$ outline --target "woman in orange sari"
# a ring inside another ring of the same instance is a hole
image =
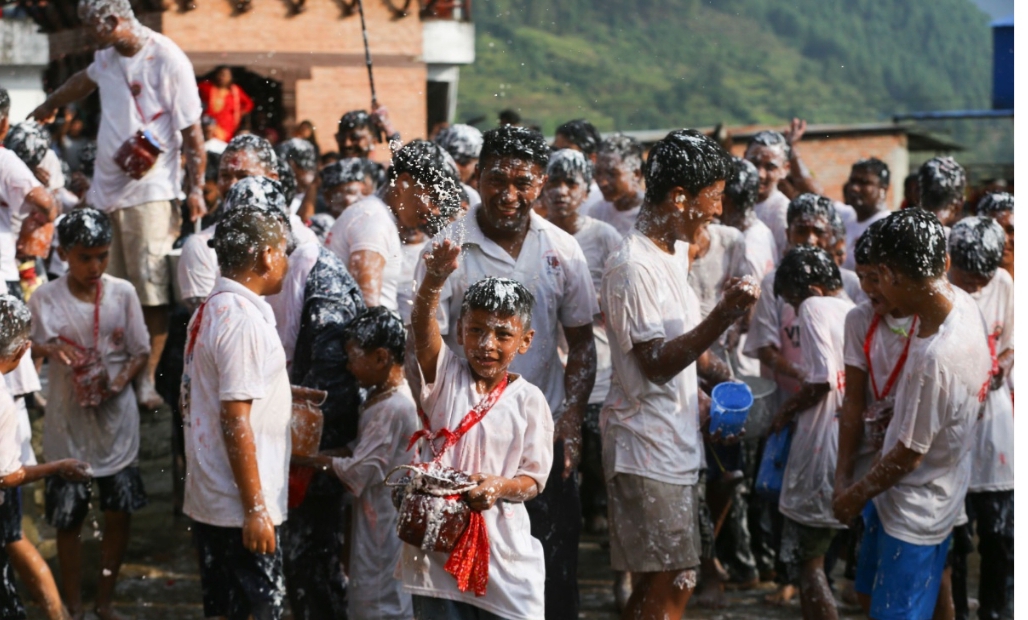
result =
[[[243,116],[250,113],[254,106],[252,99],[237,85],[233,83],[231,68],[222,65],[216,69],[212,80],[205,80],[199,84],[199,91],[202,103],[207,115],[211,116],[216,121],[213,130],[213,137],[228,142],[232,138],[239,127]]]

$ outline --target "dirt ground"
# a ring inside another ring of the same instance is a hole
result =
[[[131,540],[117,590],[117,610],[124,615],[142,620],[199,620],[203,617],[197,564],[190,539],[190,520],[172,515],[172,489],[170,469],[170,444],[171,414],[168,408],[142,414],[140,465],[151,504],[133,516]],[[580,545],[579,580],[582,604],[581,618],[592,620],[613,620],[618,618],[614,605],[611,573],[608,563],[608,552],[601,539],[586,537]],[[745,592],[728,592],[729,607],[721,610],[706,610],[690,607],[685,617],[715,620],[774,620],[801,617],[797,601],[787,607],[771,607],[761,601],[768,590],[757,589]],[[25,491],[25,535],[38,544],[56,576],[54,531],[42,521],[42,484],[36,484]],[[85,527],[84,560],[85,567],[98,566],[100,515],[94,511],[86,522],[94,528]],[[84,586],[85,601],[91,601],[96,588],[96,573],[87,573]],[[858,608],[840,606],[840,619],[864,618]],[[977,588],[978,558],[975,554],[969,560],[973,583],[969,584],[972,594]],[[29,604],[29,620],[43,619],[39,609]],[[33,424],[38,448],[42,419],[36,419]]]

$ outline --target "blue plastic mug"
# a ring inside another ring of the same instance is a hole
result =
[[[710,433],[714,435],[719,429],[724,437],[738,435],[744,427],[749,411],[755,401],[749,386],[741,382],[726,382],[716,385],[711,393],[711,407],[710,412],[711,418]]]

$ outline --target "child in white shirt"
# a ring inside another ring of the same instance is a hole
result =
[[[825,251],[811,246],[800,246],[787,253],[777,268],[774,293],[799,309],[799,321],[802,343],[804,380],[801,389],[780,408],[772,424],[774,433],[794,423],[792,445],[785,470],[779,509],[785,518],[780,555],[782,561],[793,574],[788,577],[800,584],[801,605],[805,620],[838,618],[838,615],[824,569],[824,558],[838,530],[844,527],[833,517],[831,503],[835,471],[837,442],[836,409],[841,405],[844,387],[844,326],[846,313],[854,306],[851,301],[841,296],[842,284],[839,268]]]
[[[99,507],[104,513],[103,549],[96,606],[100,617],[110,617],[114,589],[130,530],[130,515],[148,503],[137,464],[139,445],[139,410],[131,381],[144,370],[151,345],[136,289],[128,282],[105,274],[112,236],[108,215],[89,207],[67,213],[58,229],[60,257],[68,262],[68,274],[41,286],[29,300],[34,319],[32,336],[34,348],[50,360],[50,389],[43,434],[43,449],[46,459],[78,458],[90,463],[95,484],[49,478],[46,484],[46,517],[57,530],[57,544],[66,602],[72,614],[82,611],[80,534],[93,491],[99,490]],[[82,390],[82,373],[96,373],[107,378],[93,383],[94,390]],[[92,404],[85,406],[81,396],[87,391]]]
[[[274,314],[262,297],[279,293],[287,267],[286,248],[290,227],[283,212],[244,207],[221,219],[211,243],[216,251],[221,274],[207,300],[198,308],[189,325],[182,385],[182,410],[185,429],[187,464],[184,512],[193,519],[194,541],[198,550],[205,616],[282,618],[285,592],[278,528],[287,513],[287,477],[291,448],[290,424],[292,399],[285,355],[275,327]]]
[[[514,356],[526,353],[532,343],[531,317],[533,298],[524,286],[512,280],[490,277],[471,285],[465,293],[457,332],[467,360],[462,360],[443,343],[435,315],[444,281],[456,270],[460,247],[446,239],[425,256],[426,274],[418,292],[411,319],[422,382],[421,398],[430,437],[420,447],[421,459],[468,473],[478,485],[466,494],[468,506],[483,516],[489,544],[488,575],[481,575],[481,565],[468,582],[460,583],[445,568],[448,554],[404,546],[400,573],[406,590],[414,595],[415,619],[430,620],[465,617],[483,611],[513,620],[541,620],[544,616],[545,569],[542,544],[531,536],[528,514],[523,502],[537,496],[546,484],[553,457],[553,420],[543,392],[520,376],[507,373]],[[442,443],[443,430],[460,433],[459,428],[469,428],[454,444]],[[461,421],[477,419],[475,411],[485,411],[479,422],[469,427]]]

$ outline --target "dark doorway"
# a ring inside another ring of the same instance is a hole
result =
[[[448,105],[450,82],[427,81],[427,135],[432,135],[434,128],[438,125],[449,121],[448,115],[449,107]]]
[[[233,66],[231,68],[234,83],[240,86],[254,101],[254,111],[242,119],[240,129],[244,129],[266,138],[274,144],[284,136],[283,129],[284,111],[282,103],[282,82],[262,76],[243,67]],[[216,68],[198,77],[198,82],[213,78]]]

